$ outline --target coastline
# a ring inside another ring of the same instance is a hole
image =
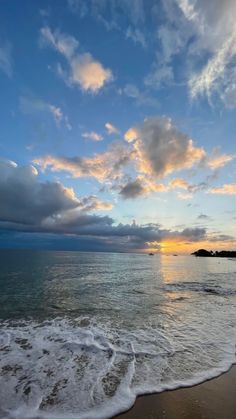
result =
[[[124,413],[115,416],[116,419],[204,419],[235,419],[236,415],[236,365],[233,365],[228,371],[219,376],[192,387],[182,388],[174,390],[168,390],[161,393],[139,396],[131,409]]]

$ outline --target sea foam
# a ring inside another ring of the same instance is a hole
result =
[[[207,333],[194,324],[190,327],[183,323],[181,327],[176,327],[174,320],[170,317],[168,327],[161,324],[159,330],[150,323],[137,330],[116,329],[112,324],[103,324],[93,318],[82,317],[73,320],[60,318],[49,321],[2,322],[0,343],[1,359],[1,382],[0,397],[1,403],[0,414],[2,418],[58,418],[77,419],[107,418],[131,407],[138,395],[193,385],[220,374],[228,369],[235,361],[235,331],[232,327],[233,334],[228,340],[222,323],[217,331]]]

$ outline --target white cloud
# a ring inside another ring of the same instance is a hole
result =
[[[223,167],[228,163],[234,159],[234,157],[233,155],[225,154],[221,154],[219,148],[215,148],[212,153],[206,160],[206,164],[210,169],[215,170]]]
[[[89,132],[86,132],[82,133],[82,137],[86,139],[88,139],[94,141],[101,141],[103,140],[103,136],[93,131]]]
[[[224,103],[226,108],[231,109],[232,109],[236,108],[236,68],[235,70],[235,76],[231,84],[228,85],[221,94],[221,98]]]
[[[11,44],[7,41],[0,43],[0,69],[9,77],[11,77],[12,73],[12,48]]]
[[[154,89],[157,89],[165,85],[171,84],[173,82],[174,78],[172,67],[165,65],[159,66],[155,64],[152,69],[150,73],[145,77],[144,82],[145,85]]]
[[[104,68],[102,64],[94,59],[89,53],[84,53],[86,54],[79,55],[75,57],[71,60],[71,67],[70,84],[78,84],[82,90],[86,91],[90,91],[94,93],[98,92],[105,84],[113,80],[113,76],[111,70]]]
[[[178,198],[182,200],[187,200],[192,199],[193,195],[192,193],[188,192],[178,192],[177,195]]]
[[[147,46],[146,39],[145,40],[145,35],[139,30],[141,29],[135,28],[131,28],[133,27],[129,26],[126,32],[126,38],[131,39],[135,44],[139,44],[144,48],[148,47]]]
[[[214,93],[222,100],[226,107],[234,108],[236,104],[234,98],[234,86],[236,82],[236,70],[235,66],[236,50],[236,25],[235,21],[236,11],[236,4],[235,0],[216,0],[212,1],[200,0],[162,0],[162,5],[165,11],[167,19],[165,23],[158,29],[158,36],[160,40],[162,51],[157,53],[158,62],[170,65],[176,56],[182,54],[181,60],[184,56],[185,64],[182,72],[184,80],[188,79],[188,88],[192,99],[207,95],[209,102]]]
[[[118,128],[117,128],[112,124],[108,122],[105,125],[105,127],[109,135],[115,134],[119,134],[119,132]]]
[[[96,0],[68,0],[69,5],[72,11],[78,13],[82,19],[88,15],[89,15],[96,19],[98,22],[103,24],[107,30],[115,29],[116,30],[121,30],[122,22],[126,19],[131,25],[135,27],[140,25],[144,23],[145,17],[145,0],[122,0],[116,1],[104,0],[100,1]]]
[[[208,192],[212,194],[236,195],[236,184],[224,184],[224,185],[220,187],[211,188]]]
[[[72,36],[62,33],[58,30],[53,31],[47,26],[46,26],[40,29],[40,37],[39,42],[42,47],[46,45],[51,46],[68,59],[70,59],[75,53],[79,45],[79,42]]]
[[[213,90],[221,90],[222,87],[224,87],[225,79],[229,74],[228,66],[232,63],[232,59],[236,56],[236,26],[235,29],[231,35],[215,53],[212,58],[208,61],[207,65],[203,68],[201,72],[196,74],[192,76],[189,82],[190,92],[193,98],[205,93],[210,97]],[[233,83],[233,80],[226,80],[229,84]],[[227,88],[229,89],[229,85]]]
[[[69,67],[69,71],[65,70],[59,63],[57,67],[58,73],[65,81],[69,85],[78,85],[82,90],[94,93],[97,93],[107,83],[113,80],[112,70],[106,68],[98,61],[94,59],[90,53],[85,53],[81,54],[77,53],[79,42],[72,36],[62,33],[58,30],[53,32],[49,27],[43,27],[40,31],[40,46],[50,46],[56,50],[66,58]]]
[[[129,83],[125,85],[125,87],[121,90],[121,94],[122,93],[128,97],[133,99],[137,105],[138,106],[146,105],[147,106],[155,107],[159,106],[159,103],[157,99],[151,96],[148,92],[144,91],[142,92],[136,85]]]
[[[19,106],[22,113],[31,115],[37,113],[44,113],[44,112],[48,113],[52,115],[55,122],[58,127],[63,123],[68,130],[71,130],[72,128],[66,115],[64,115],[60,107],[54,105],[46,102],[40,99],[35,98],[31,97],[21,96],[19,99]]]
[[[53,105],[48,105],[49,107],[49,109],[52,114],[57,125],[61,125],[60,124],[63,118],[63,114],[60,108]]]
[[[128,96],[129,97],[134,98],[138,98],[140,96],[140,92],[137,86],[133,84],[126,84],[123,90],[124,94]]]

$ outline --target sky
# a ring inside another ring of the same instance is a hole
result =
[[[1,120],[0,143],[0,247],[94,251],[189,253],[201,247],[214,250],[236,249],[236,0],[40,0],[36,1],[0,0],[0,98]]]

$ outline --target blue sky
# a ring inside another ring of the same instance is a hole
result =
[[[236,235],[235,201],[236,193],[235,137],[236,79],[236,5],[234,0],[207,2],[200,0],[87,0],[29,1],[19,2],[1,0],[0,5],[0,89],[1,121],[0,146],[0,247],[28,247],[117,251],[146,251],[153,249],[169,252],[176,250],[188,252],[202,245],[213,248],[234,248]]]

